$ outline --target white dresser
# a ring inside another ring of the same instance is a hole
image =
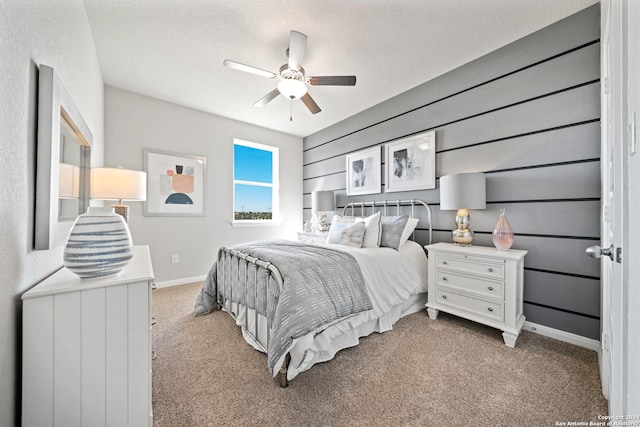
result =
[[[151,293],[154,277],[148,246],[135,246],[133,260],[118,275],[102,279],[81,279],[64,267],[23,294],[23,326],[22,423],[23,427],[126,426],[153,426],[151,383]]]
[[[505,344],[513,349],[525,319],[523,312],[523,277],[524,257],[528,251],[518,250],[500,251],[493,247],[471,246],[465,247],[447,243],[439,243],[425,246],[428,251],[429,266],[428,277],[428,294],[427,311],[431,319],[435,320],[440,310],[502,330]]]

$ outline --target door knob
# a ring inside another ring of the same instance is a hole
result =
[[[591,257],[597,259],[601,258],[603,255],[609,257],[613,262],[614,258],[614,248],[612,244],[607,248],[602,249],[599,245],[595,245],[590,247],[586,249],[586,253]]]

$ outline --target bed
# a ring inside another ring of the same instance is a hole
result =
[[[393,202],[383,201],[348,203],[340,215],[335,215],[326,242],[312,244],[287,240],[257,241],[221,248],[196,301],[194,313],[197,317],[219,309],[228,312],[241,328],[244,339],[256,349],[267,354],[267,364],[272,377],[279,376],[280,386],[286,387],[288,382],[317,363],[331,360],[339,350],[357,345],[360,338],[375,332],[389,331],[400,318],[424,309],[427,299],[427,258],[422,245],[414,240],[417,233],[426,236],[422,244],[432,243],[431,209],[425,202],[418,200],[398,200]]]

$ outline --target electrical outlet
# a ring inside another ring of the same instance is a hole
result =
[[[179,262],[179,255],[171,255],[171,264],[178,264]]]

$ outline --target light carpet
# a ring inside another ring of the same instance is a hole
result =
[[[158,356],[153,362],[153,406],[155,427],[212,426],[555,426],[562,422],[594,422],[607,413],[607,403],[601,392],[596,352],[525,331],[520,335],[515,350],[504,346],[500,331],[442,313],[436,321],[430,320],[424,311],[403,318],[388,332],[363,338],[358,346],[339,352],[333,360],[316,365],[295,378],[285,390],[269,377],[266,356],[250,347],[243,339],[240,330],[227,313],[217,312],[195,318],[192,311],[201,283],[157,289],[153,294],[153,312],[158,322],[153,329],[153,346]]]

